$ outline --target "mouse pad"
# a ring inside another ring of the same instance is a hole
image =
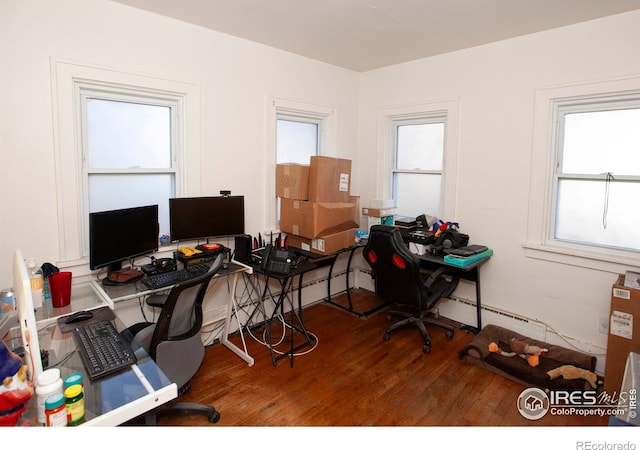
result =
[[[87,323],[93,321],[106,320],[110,321],[115,319],[115,316],[112,310],[108,306],[104,306],[99,308],[90,310],[93,314],[92,318],[88,320],[70,324],[66,324],[65,321],[71,314],[66,315],[58,318],[58,324],[61,332],[64,333],[72,331],[77,325]]]

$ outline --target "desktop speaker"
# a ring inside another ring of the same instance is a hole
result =
[[[251,257],[251,242],[252,240],[250,235],[244,235],[240,236],[235,236],[235,249],[234,260],[245,263],[249,261]]]

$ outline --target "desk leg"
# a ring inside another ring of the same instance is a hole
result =
[[[473,277],[475,282],[476,288],[476,307],[477,325],[476,327],[469,325],[464,325],[460,327],[461,330],[476,334],[482,329],[481,316],[481,289],[479,271],[478,267],[473,268]]]
[[[221,342],[224,345],[236,354],[246,362],[247,362],[250,367],[254,365],[254,359],[249,355],[240,320],[237,313],[239,309],[236,300],[236,291],[238,274],[236,273],[234,276],[232,284],[232,289],[230,293],[230,301],[227,306],[227,316],[225,322],[225,326]],[[231,320],[232,315],[235,316],[238,323],[238,329],[242,341],[243,349],[241,349],[234,344],[228,339]]]

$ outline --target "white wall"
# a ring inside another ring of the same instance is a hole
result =
[[[564,335],[602,348],[606,347],[606,335],[597,332],[599,316],[608,316],[611,286],[617,278],[615,271],[595,270],[527,258],[523,246],[527,230],[534,105],[534,90],[539,87],[640,74],[640,11],[603,19],[380,69],[362,74],[360,90],[360,151],[358,155],[361,199],[376,198],[376,186],[382,181],[374,175],[378,145],[378,112],[395,106],[432,102],[444,99],[458,99],[460,117],[455,216],[442,219],[459,221],[463,232],[470,234],[472,242],[489,245],[496,253],[482,269],[482,299],[485,304],[541,321]],[[474,290],[463,286],[457,294],[475,300]]]
[[[245,195],[247,232],[255,235],[267,227],[265,205],[266,98],[270,96],[310,102],[334,107],[337,112],[337,152],[340,157],[355,159],[357,148],[357,73],[272,48],[138,10],[105,0],[16,1],[0,0],[0,133],[2,141],[0,152],[0,177],[7,189],[0,190],[0,286],[11,286],[11,258],[14,248],[20,247],[25,255],[56,264],[59,256],[56,211],[56,173],[54,169],[53,112],[50,58],[54,58],[198,84],[200,88],[201,124],[200,148],[201,154],[201,190],[203,195],[217,195],[220,189],[229,189],[236,195]]]

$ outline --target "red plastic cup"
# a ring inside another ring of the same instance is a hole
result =
[[[70,272],[60,272],[49,275],[48,280],[52,303],[52,307],[62,307],[70,305],[72,273]]]

